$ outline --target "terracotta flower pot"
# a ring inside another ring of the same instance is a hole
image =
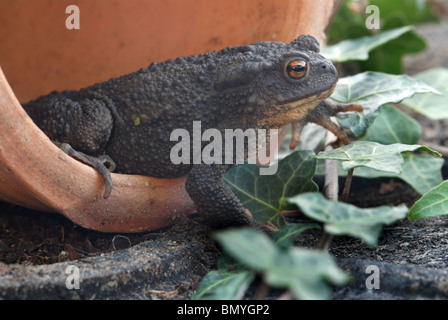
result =
[[[138,0],[76,1],[80,14],[80,30],[67,30],[65,23],[70,14],[64,11],[74,2],[70,0],[17,0],[0,2],[0,65],[7,77],[0,71],[0,199],[29,208],[62,213],[77,224],[87,228],[108,232],[138,232],[166,226],[179,216],[194,211],[194,206],[184,189],[185,178],[173,179],[158,179],[134,175],[112,174],[114,188],[108,200],[103,199],[103,181],[95,170],[65,155],[37,128],[21,107],[19,101],[23,103],[54,90],[72,90],[134,71],[155,61],[219,49],[227,46],[251,43],[260,40],[290,41],[300,34],[312,34],[324,41],[324,32],[333,8],[332,1],[266,0],[154,0],[148,1]]]

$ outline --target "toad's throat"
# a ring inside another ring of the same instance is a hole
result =
[[[262,125],[270,127],[279,127],[292,122],[298,121],[304,118],[322,101],[329,97],[335,89],[336,83],[327,90],[322,92],[316,93],[304,98],[279,105],[272,106],[275,111],[269,118],[264,119],[261,123]]]

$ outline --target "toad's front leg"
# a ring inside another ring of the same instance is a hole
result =
[[[290,147],[292,149],[294,149],[300,139],[301,132],[304,126],[308,123],[312,122],[317,124],[323,127],[333,133],[337,137],[346,145],[349,143],[348,137],[344,131],[335,123],[331,119],[331,117],[336,115],[341,112],[358,111],[363,111],[362,106],[358,104],[346,104],[336,103],[329,99],[326,99],[318,104],[307,116],[295,123],[293,123],[292,132],[293,132]]]
[[[196,205],[200,214],[204,215],[209,225],[215,228],[221,228],[235,226],[253,225],[254,221],[249,211],[245,209],[239,200],[222,179],[223,174],[233,165],[220,165],[212,164],[210,165],[202,164],[200,165],[195,165],[190,172],[186,182],[186,189],[189,195]]]

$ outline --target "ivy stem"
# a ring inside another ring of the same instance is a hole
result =
[[[268,295],[270,289],[268,285],[264,282],[263,282],[258,286],[257,290],[254,295],[254,299],[257,300],[261,300],[266,299],[266,298]]]
[[[340,201],[345,202],[347,202],[349,196],[351,185],[354,169],[350,169],[347,174],[345,182],[345,185],[341,196]]]
[[[332,201],[337,201],[338,199],[339,186],[338,182],[337,161],[335,160],[325,160],[325,180],[323,190],[324,196],[328,199]],[[334,148],[331,146],[327,146],[324,151],[329,151]]]
[[[317,245],[316,244],[316,249],[323,251],[328,251],[332,240],[334,237],[334,236],[325,232],[324,232]]]
[[[326,198],[332,201],[337,201],[338,199],[339,186],[338,182],[337,161],[335,160],[325,160],[325,181],[324,185],[323,192]],[[324,232],[316,248],[323,251],[328,251],[331,242],[334,236]],[[330,132],[328,132],[326,138],[325,145],[325,151],[329,151],[333,150],[332,141],[334,141],[336,137]]]

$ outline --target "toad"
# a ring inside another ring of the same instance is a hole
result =
[[[212,227],[255,225],[252,217],[222,179],[223,174],[232,167],[235,163],[173,163],[170,154],[177,142],[171,139],[172,132],[178,128],[193,133],[193,123],[200,122],[202,131],[213,128],[224,134],[225,129],[278,129],[289,123],[294,123],[292,147],[299,138],[301,129],[307,122],[315,122],[333,132],[346,143],[347,139],[342,130],[330,120],[331,116],[342,111],[360,110],[358,105],[337,105],[327,99],[333,91],[338,80],[338,74],[333,64],[319,53],[319,43],[312,35],[302,35],[290,43],[264,41],[242,46],[228,47],[222,50],[154,63],[135,72],[75,91],[54,92],[25,104],[24,108],[36,124],[66,153],[96,168],[104,178],[106,199],[113,188],[110,171],[114,170],[119,173],[147,175],[159,178],[173,178],[187,175],[186,190],[203,216]]]

